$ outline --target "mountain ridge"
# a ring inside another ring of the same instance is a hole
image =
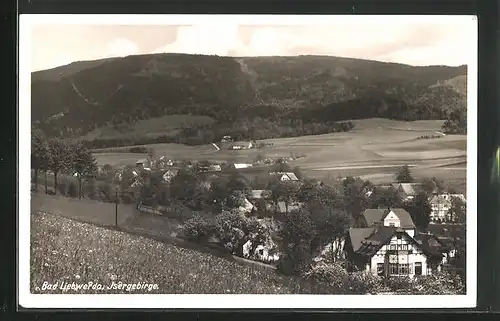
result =
[[[273,120],[286,118],[301,119],[307,122],[321,122],[380,117],[404,120],[435,119],[445,119],[452,111],[466,108],[466,94],[465,82],[467,67],[431,66],[424,67],[351,58],[313,55],[270,57],[230,57],[178,54],[147,54],[80,62],[32,73],[32,118],[35,124],[50,135],[79,137],[98,128],[134,123],[140,120],[158,118],[167,115],[190,115],[211,117],[218,123],[228,123],[237,120],[260,118]]]

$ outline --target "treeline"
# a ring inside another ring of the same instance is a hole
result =
[[[316,135],[339,132],[347,132],[354,128],[354,124],[350,121],[344,122],[305,123],[301,120],[291,119],[280,119],[278,120],[266,119],[260,118],[238,120],[231,123],[218,123],[210,125],[195,125],[184,128],[170,135],[163,135],[155,137],[142,136],[136,137],[126,137],[96,139],[84,142],[87,147],[92,149],[127,146],[134,145],[143,145],[161,143],[177,143],[189,145],[197,145],[208,144],[214,142],[219,142],[223,136],[229,135],[237,140],[255,140],[301,136],[308,135]]]
[[[58,192],[58,175],[62,173],[70,174],[72,176],[76,177],[78,184],[78,189],[77,196],[82,197],[82,182],[91,177],[95,176],[97,169],[97,164],[95,159],[90,150],[81,142],[64,140],[57,138],[52,138],[48,139],[40,130],[32,129],[31,140],[31,168],[34,173],[34,179],[35,191],[38,190],[38,179],[40,173],[45,173],[45,192],[48,193],[47,184],[47,173],[52,172],[54,179],[54,193]]]

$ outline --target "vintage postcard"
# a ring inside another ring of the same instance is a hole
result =
[[[462,308],[476,306],[477,216],[476,184],[477,124],[477,17],[469,16],[118,15],[21,15],[19,53],[19,304],[26,308],[275,308],[314,309]]]

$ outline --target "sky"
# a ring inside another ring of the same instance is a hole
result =
[[[272,24],[253,25],[246,22],[239,24],[237,20],[214,19],[182,25],[140,25],[56,23],[31,24],[31,70],[35,71],[53,68],[76,61],[154,53],[174,53],[203,54],[225,56],[273,56],[326,55],[356,58],[408,64],[417,66],[434,65],[443,65],[456,66],[468,63],[475,47],[476,31],[472,24],[457,20],[441,22],[438,20],[422,23],[400,20],[396,24],[390,21],[373,23],[360,20],[354,23],[282,25]]]

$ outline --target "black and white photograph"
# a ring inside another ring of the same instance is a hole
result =
[[[378,309],[401,308],[464,308],[476,306],[477,250],[477,20],[476,16],[208,15],[21,15],[19,51],[19,305],[28,308],[255,308]]]

